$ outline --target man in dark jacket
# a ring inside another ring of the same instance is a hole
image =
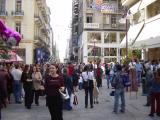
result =
[[[0,120],[1,120],[1,111],[2,107],[6,107],[7,101],[8,101],[7,98],[7,79],[9,79],[9,77],[8,73],[4,70],[2,66],[0,66]]]

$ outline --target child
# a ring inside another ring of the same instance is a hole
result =
[[[98,101],[99,89],[98,89],[96,80],[94,80],[94,84],[93,93],[93,100],[94,104],[97,103],[98,105],[99,102]]]

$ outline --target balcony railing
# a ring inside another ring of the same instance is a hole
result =
[[[24,11],[12,11],[12,13],[10,13],[14,16],[24,16]]]
[[[0,11],[0,16],[7,16],[8,15],[7,11]]]

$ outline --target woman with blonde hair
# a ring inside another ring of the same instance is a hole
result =
[[[33,68],[33,71],[32,76],[34,91],[35,103],[38,107],[39,105],[39,97],[41,90],[41,88],[42,84],[41,86],[42,80],[42,76],[39,70],[38,71],[39,67],[38,69],[35,65]]]

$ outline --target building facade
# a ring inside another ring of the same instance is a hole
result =
[[[47,6],[45,0],[1,0],[0,7],[0,18],[4,20],[6,25],[13,29],[17,31],[22,35],[22,39],[19,45],[20,46],[17,46],[13,47],[19,56],[21,56],[26,64],[31,64],[35,62],[46,62],[50,55],[50,45],[51,37],[50,16],[50,10]]]
[[[97,58],[101,59],[101,62],[112,62],[110,61],[119,62],[120,60],[120,43],[123,38],[125,35],[125,28],[124,24],[119,23],[119,20],[122,16],[122,10],[121,1],[119,0],[79,0],[78,3],[78,13],[74,15],[78,14],[78,18],[73,21],[74,25],[72,33],[78,37],[74,38],[77,40],[78,50],[78,62],[89,63],[87,62],[93,61],[99,59]],[[78,21],[77,23],[74,21]]]
[[[160,6],[160,1],[158,0],[121,0],[123,6],[124,6],[128,7],[128,11],[130,11],[129,20],[130,18],[130,27],[128,31],[128,41],[130,48],[137,48],[142,50],[142,59],[145,60],[155,60],[160,59],[160,9],[159,4]],[[125,40],[123,40],[121,44],[123,46],[124,43],[125,45]]]

